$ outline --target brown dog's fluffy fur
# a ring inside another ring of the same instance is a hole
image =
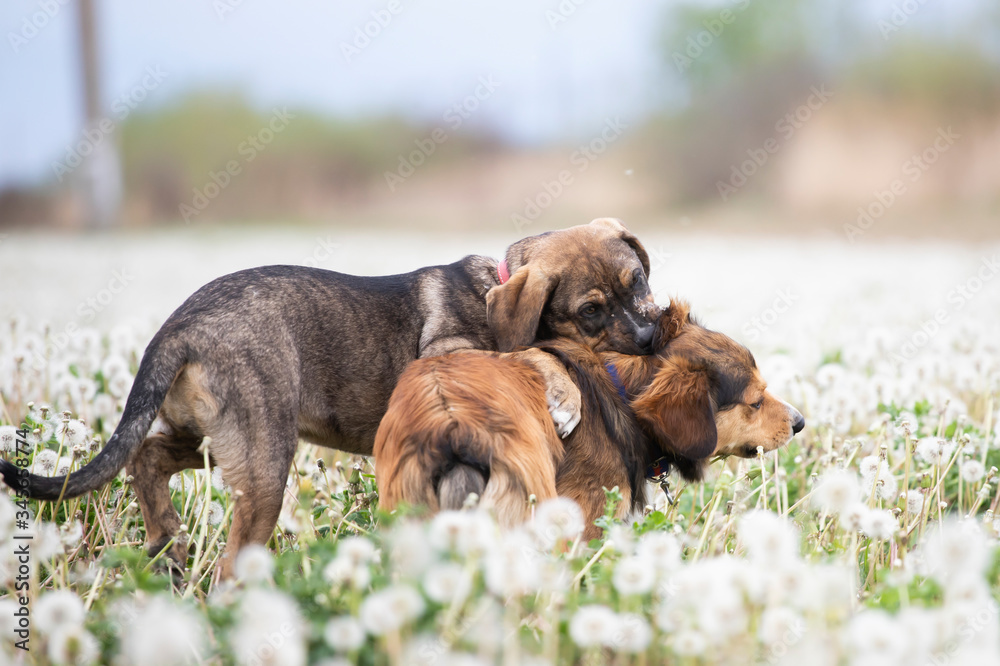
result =
[[[557,340],[538,346],[564,363],[581,392],[584,404],[580,424],[567,439],[560,441],[548,418],[539,376],[528,367],[509,360],[483,356],[421,360],[411,365],[399,382],[375,441],[376,473],[383,507],[390,510],[402,503],[426,505],[432,510],[461,507],[469,492],[479,493],[504,526],[520,523],[528,516],[528,496],[534,494],[540,502],[556,494],[574,499],[582,507],[587,523],[586,538],[600,535],[593,521],[604,511],[604,488],[618,486],[624,498],[619,515],[645,504],[645,468],[662,457],[689,481],[701,479],[705,460],[715,453],[755,456],[759,446],[768,452],[785,444],[804,424],[798,411],[768,393],[750,352],[727,336],[705,329],[690,319],[687,303],[675,303],[661,315],[654,343],[655,355],[642,357],[596,352],[569,340]],[[613,364],[629,400],[625,402],[606,367]]]
[[[493,507],[507,526],[525,520],[530,494],[542,500],[556,496],[555,471],[563,456],[563,448],[546,408],[544,382],[532,366],[515,360],[481,355],[452,355],[416,361],[405,371],[390,401],[387,416],[378,432],[374,449],[381,505],[395,508],[400,503],[425,505],[433,511],[460,508],[471,491],[481,496],[481,505]]]

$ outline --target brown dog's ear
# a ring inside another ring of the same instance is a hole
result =
[[[652,382],[631,405],[639,421],[657,440],[662,449],[690,460],[700,460],[708,457],[715,451],[718,438],[707,370],[687,358],[677,356],[663,360]]]
[[[677,337],[690,320],[690,305],[685,301],[674,299],[668,307],[662,310],[654,335],[652,344],[654,352],[658,352],[668,345],[670,341]]]
[[[505,284],[491,288],[486,297],[488,323],[495,338],[500,352],[508,352],[519,346],[529,345],[534,342],[542,312],[551,294],[558,282],[557,277],[550,276],[537,267],[523,266],[517,270]]]
[[[596,225],[610,228],[618,232],[620,238],[628,244],[635,252],[641,264],[646,277],[648,280],[650,272],[650,262],[648,254],[644,247],[635,235],[632,234],[618,218],[599,218],[590,222],[591,225]]]

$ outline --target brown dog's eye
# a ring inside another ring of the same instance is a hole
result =
[[[580,310],[580,314],[585,317],[591,317],[597,314],[598,310],[597,306],[591,303],[587,303]]]
[[[749,405],[753,408],[753,409],[758,410],[762,407],[763,400],[759,400],[756,402]]]

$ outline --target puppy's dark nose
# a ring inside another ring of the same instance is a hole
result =
[[[637,346],[643,349],[648,349],[651,345],[656,326],[653,324],[637,328],[635,339]]]
[[[805,424],[805,419],[800,414],[797,419],[793,423],[792,427],[794,435],[798,433],[804,428]]]

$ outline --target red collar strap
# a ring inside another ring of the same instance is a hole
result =
[[[510,278],[507,262],[505,259],[499,262],[497,266],[497,275],[499,280],[499,284],[502,285],[506,283]]]

